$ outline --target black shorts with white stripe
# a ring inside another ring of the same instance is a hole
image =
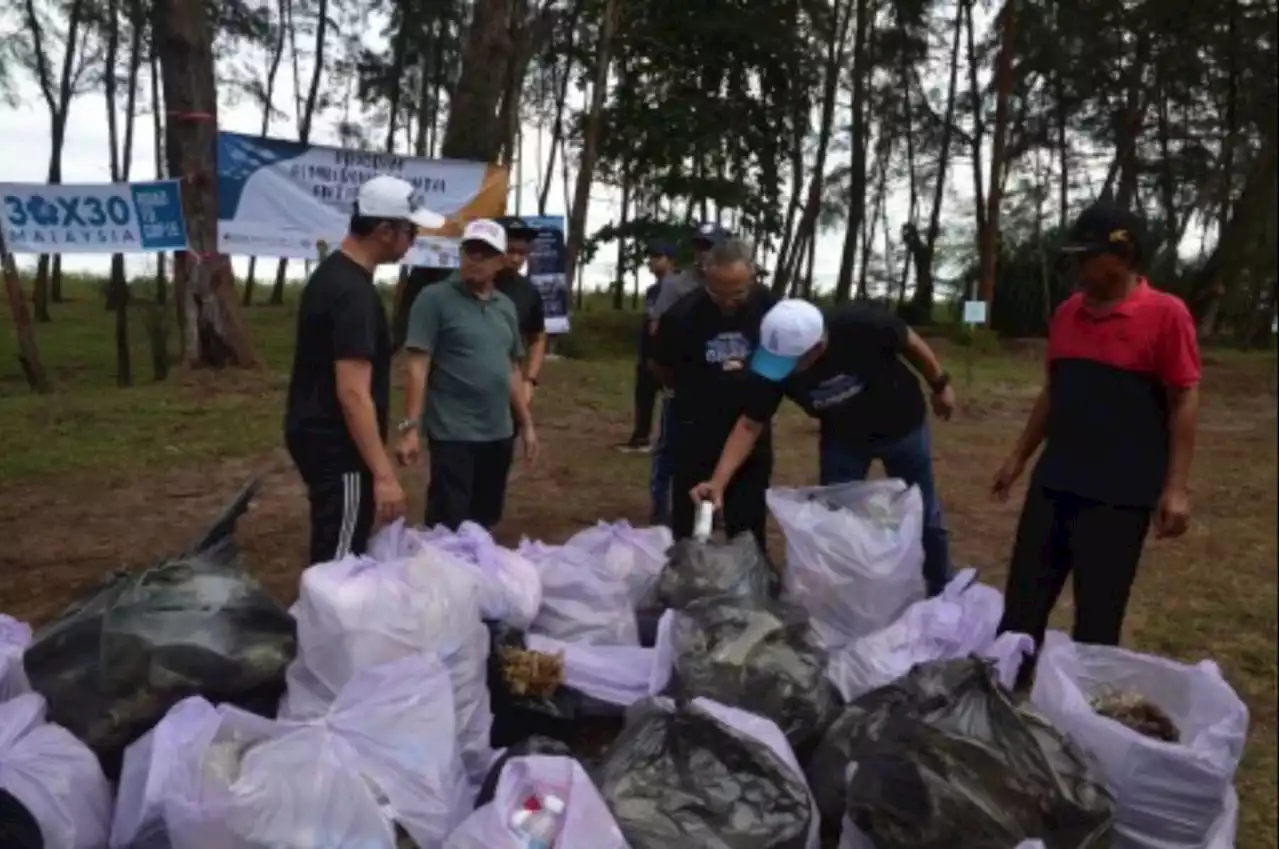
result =
[[[310,560],[312,564],[336,560],[351,554],[363,554],[367,547],[373,524],[375,509],[372,475],[364,470],[321,474],[309,474],[305,476],[310,504]]]

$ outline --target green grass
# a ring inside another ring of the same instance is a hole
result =
[[[30,394],[18,364],[12,330],[0,336],[0,438],[7,449],[0,455],[0,476],[12,481],[92,469],[108,473],[161,469],[210,459],[254,455],[279,444],[282,412],[280,399],[292,353],[296,319],[296,288],[290,288],[284,306],[255,305],[243,311],[256,350],[266,366],[260,374],[232,370],[224,374],[187,372],[176,366],[163,384],[154,382],[146,323],[151,304],[138,302],[129,308],[133,385],[123,389],[116,386],[114,318],[103,306],[101,281],[69,277],[64,285],[66,301],[51,305],[51,322],[36,325],[37,344],[55,390],[51,396]],[[610,364],[581,374],[586,383],[629,381],[641,316],[635,310],[614,310],[607,295],[589,295],[572,315],[572,332],[556,341],[556,351],[571,360]],[[1035,373],[1036,364],[1025,356],[999,355],[987,346],[958,347],[950,359],[958,387],[968,380],[988,386],[1017,388]],[[178,330],[169,314],[169,348],[176,360]],[[153,290],[147,281],[133,284],[136,298],[149,298]]]

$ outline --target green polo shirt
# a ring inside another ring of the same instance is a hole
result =
[[[514,432],[510,401],[510,380],[513,364],[524,354],[514,303],[495,289],[487,298],[477,297],[456,274],[439,284],[424,288],[414,301],[409,316],[405,347],[426,353],[430,358],[422,432],[429,438],[442,441],[487,442],[510,438]]]

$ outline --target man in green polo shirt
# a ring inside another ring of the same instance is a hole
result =
[[[520,434],[526,461],[535,459],[538,446],[519,363],[525,352],[513,302],[494,288],[494,279],[505,263],[506,232],[495,222],[481,219],[467,224],[461,242],[459,272],[440,284],[423,289],[412,306],[406,332],[406,417],[399,425],[398,459],[405,465],[416,461],[421,452],[420,431],[428,439],[429,471],[425,524],[453,529],[470,520],[490,529],[501,520],[516,428]]]

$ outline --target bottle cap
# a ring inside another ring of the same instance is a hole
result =
[[[511,828],[518,831],[523,829],[529,819],[533,816],[533,812],[526,809],[521,809],[514,812],[511,817],[510,824]]]
[[[564,812],[565,808],[565,802],[557,796],[549,795],[543,798],[543,805],[546,810],[553,814],[558,815]]]

